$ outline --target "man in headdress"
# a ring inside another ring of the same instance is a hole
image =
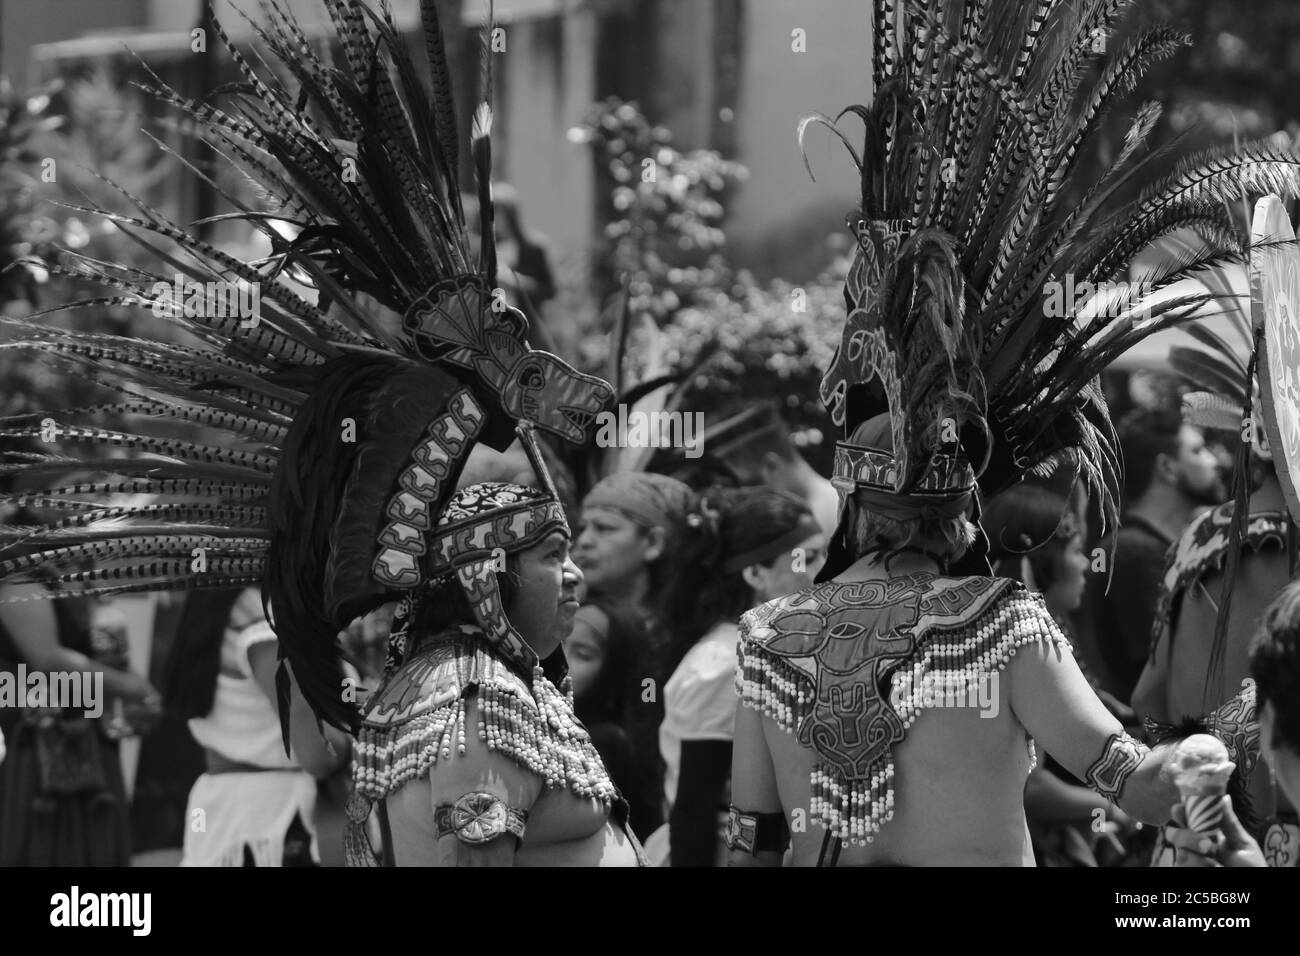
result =
[[[742,619],[730,834],[731,862],[776,864],[788,843],[795,864],[1031,864],[1022,794],[1037,742],[1068,770],[1137,819],[1162,824],[1178,793],[1160,774],[1172,747],[1149,749],[1127,734],[1089,686],[1040,596],[988,572],[977,526],[979,494],[995,495],[1032,471],[1070,464],[1101,494],[1102,514],[1115,521],[1119,473],[1115,436],[1096,377],[1110,361],[1152,331],[1188,315],[1209,297],[1145,298],[1179,280],[1184,263],[1157,266],[1142,285],[1058,311],[1052,291],[1108,281],[1178,221],[1160,210],[1213,211],[1224,187],[1264,173],[1300,191],[1295,155],[1227,154],[1214,159],[1226,173],[1220,182],[1203,168],[1181,168],[1137,203],[1103,214],[1113,169],[1098,183],[1079,183],[1073,160],[1096,129],[1094,121],[1144,68],[1144,57],[1120,57],[1095,88],[1078,95],[1091,38],[1109,31],[1121,13],[1112,5],[1064,8],[997,2],[975,9],[939,4],[875,5],[875,103],[848,110],[864,121],[861,212],[850,224],[859,245],[846,285],[848,319],[839,351],[822,384],[822,399],[846,438],[837,444],[833,481],[843,497],[839,528],[817,586],[754,609]],[[1151,104],[1140,111],[1115,168],[1128,164],[1159,114]],[[1157,27],[1132,41],[1159,56],[1177,50],[1182,38]],[[1214,246],[1204,256],[1232,254]]]
[[[1280,201],[1268,196],[1256,206],[1252,315],[1229,304],[1220,311],[1250,350],[1250,359],[1211,330],[1197,329],[1198,346],[1176,348],[1171,356],[1174,369],[1197,385],[1184,399],[1187,420],[1203,427],[1240,432],[1242,441],[1237,463],[1237,495],[1193,521],[1170,550],[1164,564],[1147,662],[1133,694],[1133,709],[1153,723],[1158,736],[1199,724],[1202,713],[1231,710],[1238,735],[1259,739],[1252,689],[1236,692],[1250,676],[1250,651],[1268,606],[1295,576],[1294,529],[1286,491],[1296,467],[1282,443],[1275,447],[1269,436],[1283,436],[1276,427],[1277,414],[1295,415],[1294,400],[1276,376],[1265,374],[1269,361],[1291,362],[1286,333],[1295,328],[1296,309],[1278,309],[1279,291],[1292,304],[1299,289],[1267,289],[1273,283],[1286,283],[1296,252],[1291,247],[1269,247],[1291,229]],[[1250,773],[1253,762],[1239,766],[1233,795],[1248,798],[1237,811],[1262,844],[1272,845],[1269,863],[1294,866],[1300,863],[1300,826],[1293,806],[1265,773]],[[1157,865],[1172,865],[1172,854],[1161,840],[1154,859]]]

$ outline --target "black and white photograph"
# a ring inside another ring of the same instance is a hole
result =
[[[847,896],[798,878],[788,918],[828,930],[867,893],[963,895],[982,914],[1016,896],[1036,936],[1180,929],[1231,947],[1243,929],[1284,934],[1297,885],[1242,871],[1300,866],[1300,6],[1295,0],[0,0],[0,865],[24,895],[7,924],[199,942],[194,894],[231,893],[219,876],[162,871],[235,867],[864,868]],[[612,925],[668,933],[669,898],[713,897],[701,920],[763,906],[751,877],[645,875],[546,890],[632,904]],[[259,920],[290,913],[328,940],[332,922],[363,913],[353,876],[241,879]],[[481,882],[447,875],[428,885],[488,927],[524,879],[475,904]],[[1074,869],[1034,879],[900,874],[900,870]]]

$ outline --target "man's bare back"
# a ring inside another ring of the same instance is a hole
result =
[[[885,805],[871,809],[872,818],[884,822],[869,841],[843,841],[837,865],[1033,865],[1024,813],[1023,788],[1031,766],[1027,734],[1031,734],[1069,771],[1117,794],[1130,776],[1139,783],[1124,795],[1125,809],[1147,822],[1164,822],[1178,792],[1158,777],[1161,758],[1147,759],[1093,693],[1057,628],[1043,616],[1015,619],[1006,609],[1026,609],[1025,598],[1008,591],[1012,604],[988,603],[985,647],[969,643],[971,671],[997,689],[984,706],[925,706],[914,713],[905,735],[892,748],[893,785],[885,791]],[[811,812],[818,755],[800,740],[819,740],[833,751],[851,750],[862,735],[828,739],[823,724],[811,726],[811,734],[793,732],[754,703],[772,695],[751,690],[738,712],[733,768],[733,803],[750,814],[783,813],[791,833],[792,863],[815,866],[821,858],[826,829]],[[860,625],[877,635],[883,623],[922,620],[905,604],[883,616],[870,611],[853,623],[854,612],[837,616],[830,628],[841,635]],[[893,674],[927,673],[923,660],[952,653],[952,645],[920,643],[905,662],[894,661]],[[970,581],[968,594],[980,594],[988,579]],[[895,642],[884,639],[871,647],[891,650]],[[732,863],[752,862],[733,851]],[[837,661],[843,667],[847,651],[839,650]],[[769,853],[757,862],[780,862]],[[1009,639],[998,640],[998,629],[1005,629]],[[833,591],[824,590],[817,596],[833,599]],[[789,647],[780,637],[770,646]],[[818,641],[809,634],[805,639],[810,648]],[[924,577],[916,580],[923,589],[929,588]]]

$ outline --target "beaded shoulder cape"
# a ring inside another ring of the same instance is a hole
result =
[[[1209,572],[1223,570],[1229,546],[1235,503],[1228,501],[1195,518],[1167,555],[1154,622],[1149,655],[1153,660],[1158,645],[1166,633],[1175,631],[1183,595]],[[1241,535],[1240,544],[1244,551],[1257,552],[1268,546],[1287,547],[1288,517],[1284,511],[1260,511],[1251,513]]]
[[[882,581],[820,584],[755,608],[742,617],[737,690],[743,704],[761,712],[815,752],[810,817],[844,841],[867,844],[893,816],[894,749],[905,739],[907,729],[933,701],[934,691],[975,688],[980,677],[1003,668],[1019,647],[1042,640],[1069,649],[1069,644],[1038,595],[1011,579],[987,577],[947,577],[922,572]]]
[[[353,748],[354,793],[346,808],[349,821],[345,842],[348,865],[374,866],[374,856],[364,829],[373,804],[388,797],[409,782],[424,776],[438,763],[465,753],[467,734],[475,733],[489,751],[501,754],[544,780],[548,789],[565,789],[575,795],[612,805],[621,798],[587,732],[575,715],[570,698],[535,666],[530,673],[522,661],[512,661],[508,649],[492,644],[479,628],[466,625],[420,644],[405,662],[391,671],[368,701]],[[472,696],[477,704],[477,722],[469,727],[466,704]]]

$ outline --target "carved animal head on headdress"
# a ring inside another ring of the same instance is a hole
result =
[[[505,413],[574,442],[582,442],[597,413],[613,399],[612,388],[601,379],[580,373],[555,355],[530,349],[525,342],[527,323],[524,315],[506,303],[501,290],[490,290],[479,277],[465,275],[438,283],[410,307],[402,324],[420,355],[431,362],[447,362],[472,371],[497,395]]]

